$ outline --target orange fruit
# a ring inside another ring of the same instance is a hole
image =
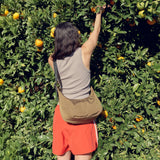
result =
[[[117,128],[115,125],[111,127],[114,129],[115,131]]]
[[[50,32],[50,36],[54,38],[54,33]]]
[[[3,79],[0,79],[0,85],[3,85],[4,82]]]
[[[145,17],[144,10],[142,10],[138,12],[138,15],[142,18],[144,18]]]
[[[136,118],[136,121],[138,122],[142,121],[138,118]]]
[[[18,93],[23,93],[25,91],[24,87],[18,87]]]
[[[20,17],[19,12],[18,14],[17,12],[13,14],[13,19],[16,19],[14,20],[19,19],[19,15]]]
[[[152,65],[151,62],[148,62],[147,65],[150,66]]]
[[[43,41],[40,39],[36,39],[35,42],[35,46],[40,47],[44,46],[43,45]]]
[[[7,16],[9,12],[7,9],[6,9],[4,13],[5,16]]]
[[[133,125],[134,128],[137,128],[136,125]]]
[[[146,132],[145,131],[144,127],[142,130],[142,133]]]
[[[110,4],[113,5],[116,3],[112,0],[110,0]]]
[[[160,107],[160,99],[159,100],[158,98],[157,103]]]
[[[143,117],[141,115],[137,115],[138,118],[136,118],[136,121],[139,122],[143,120]]]
[[[52,27],[51,29],[51,33],[53,33],[54,34],[56,27]]]
[[[117,60],[121,60],[125,59],[125,58],[121,56],[117,58]]]
[[[51,29],[50,36],[54,38],[54,33],[56,28],[54,27],[52,28]]]
[[[94,14],[96,12],[96,8],[92,7],[91,10]]]
[[[57,14],[55,13],[53,13],[53,18],[56,18],[57,16]]]
[[[20,112],[24,112],[25,109],[27,109],[23,106],[21,107],[20,108]]]
[[[148,20],[147,21],[147,22],[149,25],[153,25],[157,22],[156,21],[154,18],[152,21]]]
[[[105,109],[103,112],[102,110],[102,114],[106,119],[108,117],[108,113]]]
[[[80,30],[78,30],[78,34],[81,34]]]
[[[134,27],[136,25],[134,21],[133,23],[129,23],[130,28],[131,27]]]

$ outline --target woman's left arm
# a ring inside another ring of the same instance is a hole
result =
[[[48,62],[53,71],[54,71],[54,68],[52,55],[50,55],[48,59]]]

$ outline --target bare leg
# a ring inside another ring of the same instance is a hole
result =
[[[66,152],[64,155],[60,156],[57,156],[57,160],[70,160],[71,158],[71,152],[70,151]]]
[[[79,155],[75,155],[75,160],[91,160],[92,156],[92,153],[88,153],[90,154]]]

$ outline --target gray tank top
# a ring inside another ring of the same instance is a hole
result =
[[[62,83],[62,91],[63,95],[70,99],[81,99],[85,98],[89,96],[90,88],[90,70],[89,70],[85,67],[83,62],[82,59],[82,55],[81,48],[78,48],[76,51],[69,56],[64,58],[64,59],[57,60],[57,65],[60,76]]]

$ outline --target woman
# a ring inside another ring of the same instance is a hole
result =
[[[81,99],[85,98],[89,96],[90,88],[90,64],[91,56],[97,44],[98,38],[100,32],[101,24],[101,18],[102,12],[106,7],[100,7],[100,12],[96,14],[94,29],[89,38],[80,48],[79,36],[78,31],[71,23],[67,22],[59,24],[56,28],[55,33],[55,50],[54,54],[49,57],[48,62],[54,72],[53,60],[56,60],[58,69],[62,83],[63,88],[62,93],[67,97],[71,99]],[[70,124],[64,121],[61,116],[59,108],[58,104],[55,109],[54,117],[53,122],[53,143],[52,150],[53,154],[57,155],[58,160],[71,160],[71,152],[75,156],[75,160],[90,160],[92,157],[92,152],[96,150],[98,146],[98,139],[96,126],[95,122],[84,124],[76,125]]]

